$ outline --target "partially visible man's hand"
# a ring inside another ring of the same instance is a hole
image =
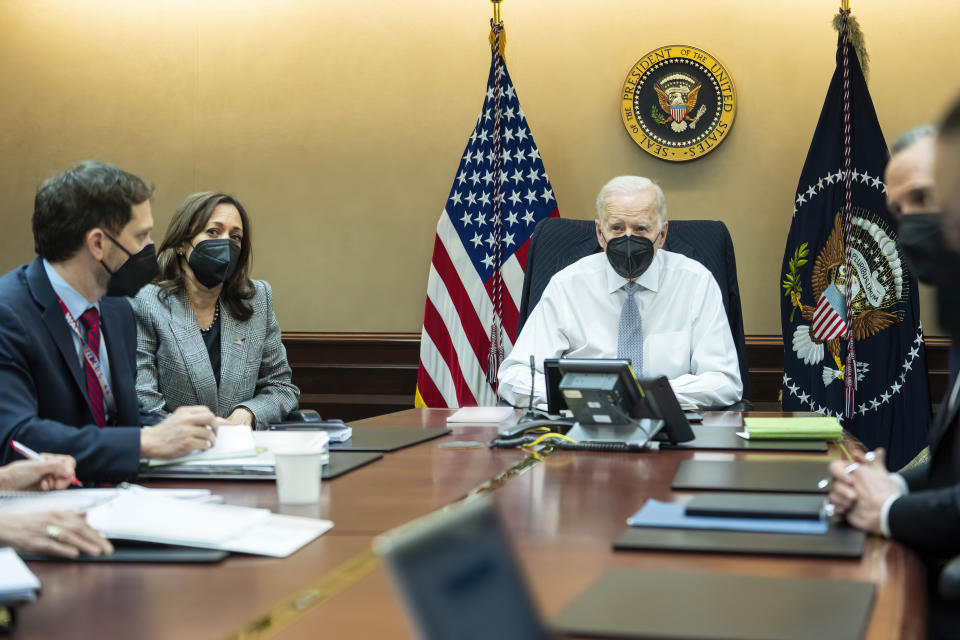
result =
[[[73,457],[67,455],[49,454],[43,454],[44,461],[25,460],[15,461],[0,468],[0,489],[26,491],[44,491],[67,488],[75,477],[76,461]]]
[[[195,450],[203,450],[212,446],[215,440],[216,430],[223,421],[219,419],[205,406],[190,406],[179,408],[157,425],[145,428],[141,432],[141,458],[167,459],[181,457]]]
[[[892,479],[892,475],[886,470],[884,449],[880,448],[875,451],[875,459],[870,462],[865,461],[862,456],[854,456],[861,465],[849,474],[856,496],[856,503],[846,514],[847,521],[854,526],[874,534],[882,535],[881,513],[883,505],[889,497],[902,495],[901,487]]]
[[[20,551],[45,553],[72,558],[81,553],[92,555],[113,554],[112,544],[88,525],[83,514],[56,512],[41,512],[39,513],[11,514],[0,514],[0,544],[11,546]]]

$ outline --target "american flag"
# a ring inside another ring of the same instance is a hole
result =
[[[844,296],[832,282],[823,292],[815,308],[812,327],[814,337],[822,341],[828,341],[847,333],[847,324],[844,319],[846,315],[846,302]]]
[[[502,56],[502,27],[494,24],[491,63],[483,107],[465,149],[438,224],[428,280],[416,398],[418,407],[484,406],[496,404],[496,390],[491,382],[505,353],[509,353],[516,338],[519,306],[530,234],[542,218],[559,215],[553,191]]]

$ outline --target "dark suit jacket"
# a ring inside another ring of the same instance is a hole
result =
[[[955,380],[944,400],[930,433],[930,462],[900,474],[906,479],[910,493],[896,500],[891,507],[889,514],[889,526],[893,538],[906,544],[931,559],[946,558],[960,554],[960,424],[960,380]]]
[[[112,389],[117,405],[116,424],[136,426],[98,428],[87,403],[85,377],[71,333],[41,260],[37,259],[0,277],[0,445],[0,463],[10,462],[15,457],[8,441],[15,439],[37,451],[69,454],[77,458],[77,476],[83,480],[95,479],[116,482],[135,477],[138,470],[140,446],[139,412],[135,384],[136,323],[130,304],[125,298],[103,297],[100,302],[102,332],[107,345]]]

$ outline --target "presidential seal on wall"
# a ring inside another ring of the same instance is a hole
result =
[[[656,49],[643,56],[631,69],[623,85],[621,115],[627,131],[641,149],[660,159],[677,162],[696,159],[715,149],[728,136],[736,111],[736,95],[732,79],[726,69],[710,54],[700,49],[684,45],[673,45]]]

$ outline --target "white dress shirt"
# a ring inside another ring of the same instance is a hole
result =
[[[635,371],[638,377],[666,376],[680,401],[700,406],[726,406],[742,400],[742,386],[737,355],[718,285],[710,272],[702,264],[679,254],[659,249],[649,268],[636,282],[642,286],[634,296],[643,322],[643,371]],[[530,355],[534,356],[538,374],[534,386],[534,402],[544,402],[546,397],[543,362],[547,358],[617,358],[620,311],[627,295],[622,286],[628,281],[613,270],[604,253],[596,253],[580,260],[554,275],[527,321],[511,352],[499,370],[499,396],[515,406],[527,406],[530,392]]]

